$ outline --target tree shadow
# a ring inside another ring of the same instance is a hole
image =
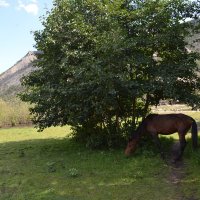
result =
[[[155,156],[156,155],[160,155],[160,152],[157,146],[154,142],[152,137],[150,136],[146,136],[142,138],[138,146],[137,153],[139,155],[143,154],[148,155],[151,157]],[[171,146],[172,146],[175,140],[171,137],[165,137],[161,136],[160,139],[161,147],[165,154],[169,154]]]

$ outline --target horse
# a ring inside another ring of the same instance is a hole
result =
[[[157,146],[160,152],[163,159],[165,158],[164,153],[162,150],[161,145],[158,134],[167,135],[169,135],[178,132],[179,139],[180,145],[180,151],[175,159],[175,161],[176,161],[180,160],[183,154],[184,150],[186,146],[186,141],[185,137],[190,128],[191,128],[192,138],[193,149],[196,149],[198,145],[198,135],[197,124],[195,120],[191,117],[187,115],[183,114],[150,114],[144,119],[133,134],[132,134],[130,139],[125,150],[125,154],[126,156],[130,156],[136,149],[139,142],[141,138],[144,134],[150,134],[153,138],[154,142]]]

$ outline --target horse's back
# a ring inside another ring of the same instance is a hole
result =
[[[191,126],[192,120],[192,118],[186,115],[182,114],[152,114],[146,117],[146,128],[148,132],[152,132],[164,134],[171,134],[179,131],[183,129],[187,129]]]

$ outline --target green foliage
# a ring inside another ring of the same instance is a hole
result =
[[[196,19],[199,4],[191,1],[175,0],[126,1],[122,0],[109,1],[79,0],[55,0],[53,9],[43,20],[44,29],[35,33],[36,48],[44,52],[38,58],[37,64],[38,69],[23,79],[23,84],[27,90],[21,95],[21,99],[32,104],[31,112],[34,116],[34,121],[40,130],[53,125],[71,125],[78,134],[91,135],[88,141],[96,140],[101,143],[98,138],[99,131],[103,137],[105,134],[108,145],[113,134],[124,136],[136,127],[139,118],[143,117],[147,114],[150,105],[157,105],[159,100],[168,98],[181,101],[194,107],[199,107],[200,98],[198,94],[200,89],[199,78],[196,73],[198,69],[195,61],[200,56],[196,53],[187,51],[185,38],[200,28],[193,23],[186,23],[187,18]]]

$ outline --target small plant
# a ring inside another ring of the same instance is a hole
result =
[[[47,164],[49,174],[50,173],[56,172],[56,162],[48,162]]]
[[[69,176],[72,177],[77,177],[79,174],[78,170],[76,168],[73,168],[69,169],[68,173],[69,171]]]
[[[142,179],[144,176],[142,171],[137,171],[134,175],[135,178],[138,179]]]

